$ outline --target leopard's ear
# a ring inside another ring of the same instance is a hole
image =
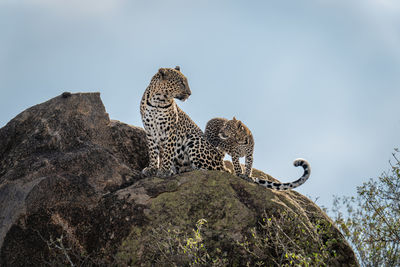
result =
[[[235,118],[235,115],[232,120],[234,121],[238,120]]]
[[[175,69],[175,70],[180,71],[180,66],[176,66]]]
[[[164,79],[166,75],[166,71],[165,68],[160,68],[158,72],[160,75],[161,79]]]

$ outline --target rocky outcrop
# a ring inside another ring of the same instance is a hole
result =
[[[332,264],[357,265],[354,254],[326,214],[305,197],[295,192],[276,192],[254,185],[228,173],[214,171],[192,171],[165,180],[156,177],[142,178],[140,172],[149,163],[145,134],[141,128],[110,120],[98,93],[65,94],[28,109],[16,117],[0,130],[0,266],[41,266],[42,265],[109,266],[148,265],[239,265],[261,261],[267,264],[294,261],[296,255],[304,261],[315,261],[313,254],[320,255],[323,260]],[[288,235],[290,239],[285,247],[271,236]],[[272,178],[261,172],[253,171],[257,177]],[[272,223],[283,222],[288,225],[281,226]],[[293,253],[304,254],[304,259]],[[266,238],[271,235],[270,243]],[[276,232],[270,233],[267,228]]]

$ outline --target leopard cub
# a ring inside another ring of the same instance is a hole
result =
[[[208,121],[205,131],[206,139],[213,145],[225,153],[231,156],[234,169],[236,175],[242,177],[250,177],[253,163],[254,140],[251,131],[239,120],[234,117],[231,121],[224,118],[215,118]],[[242,170],[239,160],[240,157],[245,157],[245,170],[243,175]]]
[[[298,167],[299,166],[303,167],[304,172],[302,176],[294,182],[288,183],[277,183],[264,180],[257,178],[252,178],[251,175],[253,161],[254,141],[251,131],[240,121],[234,117],[231,121],[223,118],[216,118],[212,119],[207,123],[205,131],[205,136],[208,141],[222,152],[228,154],[232,157],[232,161],[236,175],[245,179],[254,181],[256,183],[265,187],[277,190],[284,190],[296,188],[301,185],[309,178],[311,170],[309,163],[303,159],[296,159],[294,162],[294,166]],[[243,175],[239,159],[241,157],[245,157],[245,170]]]

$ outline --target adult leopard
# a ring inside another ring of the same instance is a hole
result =
[[[149,146],[149,166],[143,169],[142,173],[146,176],[156,175],[160,177],[168,177],[174,174],[195,169],[218,170],[222,170],[229,171],[225,167],[223,161],[224,154],[214,147],[206,140],[202,131],[191,119],[186,113],[179,108],[174,99],[175,98],[184,101],[192,94],[188,84],[187,78],[180,72],[180,67],[174,68],[161,68],[152,78],[149,85],[143,95],[140,105],[140,111]]]
[[[205,135],[207,140],[221,151],[221,152],[226,153],[232,157],[232,161],[236,175],[247,180],[251,180],[265,187],[277,190],[282,190],[293,189],[301,185],[309,178],[311,171],[309,163],[303,159],[296,159],[294,162],[294,166],[299,166],[303,167],[304,171],[303,175],[295,181],[290,183],[277,183],[251,177],[252,166],[253,162],[254,140],[251,132],[244,123],[234,117],[231,121],[224,118],[213,118],[206,124]],[[245,171],[242,175],[242,169],[238,158],[245,156]]]

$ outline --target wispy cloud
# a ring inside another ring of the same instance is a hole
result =
[[[19,1],[7,0],[0,1],[0,5],[12,6],[19,7],[17,6],[26,7],[36,7],[40,8],[49,9],[54,12],[57,12],[57,14],[64,15],[68,16],[72,14],[75,16],[96,16],[109,15],[122,8],[127,1],[125,0],[87,0],[83,1],[79,0],[23,0]]]
[[[366,9],[366,13],[369,17],[367,21],[375,30],[375,33],[381,36],[382,40],[391,48],[399,60],[400,58],[400,1],[390,0],[370,0],[365,2]]]
[[[328,7],[335,7],[347,12],[348,12],[354,16],[366,26],[372,35],[382,42],[399,61],[400,59],[400,1],[396,0],[356,0],[352,1],[344,0],[316,0],[320,5]]]

